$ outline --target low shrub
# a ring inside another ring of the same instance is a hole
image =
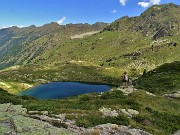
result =
[[[66,114],[65,118],[71,120],[78,118],[75,116],[77,115],[70,114]]]
[[[88,128],[86,127],[92,127],[97,125],[109,123],[121,125],[129,125],[129,119],[124,116],[120,115],[119,115],[116,117],[105,117],[93,115],[92,114],[90,115],[83,116],[77,119],[76,124],[79,126]]]

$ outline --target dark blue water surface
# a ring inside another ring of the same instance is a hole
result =
[[[40,99],[59,99],[61,98],[73,96],[87,93],[98,92],[103,92],[107,91],[111,89],[111,86],[107,85],[99,84],[91,84],[75,82],[54,82],[47,84],[43,84],[32,88],[21,92],[20,91],[19,95],[26,95],[34,97]]]

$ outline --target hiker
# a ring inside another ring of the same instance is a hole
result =
[[[123,79],[123,88],[128,88],[128,82],[129,78],[128,77],[127,72],[124,72]]]

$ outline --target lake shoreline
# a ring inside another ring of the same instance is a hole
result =
[[[27,95],[25,96],[31,96],[40,99],[60,99],[83,94],[101,92],[105,92],[110,90],[114,86],[105,84],[98,83],[94,83],[74,82],[49,82],[51,83],[41,84],[36,86],[29,89],[24,90],[20,92],[16,95],[21,96]]]

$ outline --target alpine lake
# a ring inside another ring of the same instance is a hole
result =
[[[104,84],[90,83],[72,82],[50,82],[52,83],[38,85],[38,86],[25,90],[17,94],[21,96],[25,95],[33,97],[40,99],[60,99],[68,97],[75,96],[83,94],[90,93],[105,92],[111,89],[112,87],[112,86]]]

